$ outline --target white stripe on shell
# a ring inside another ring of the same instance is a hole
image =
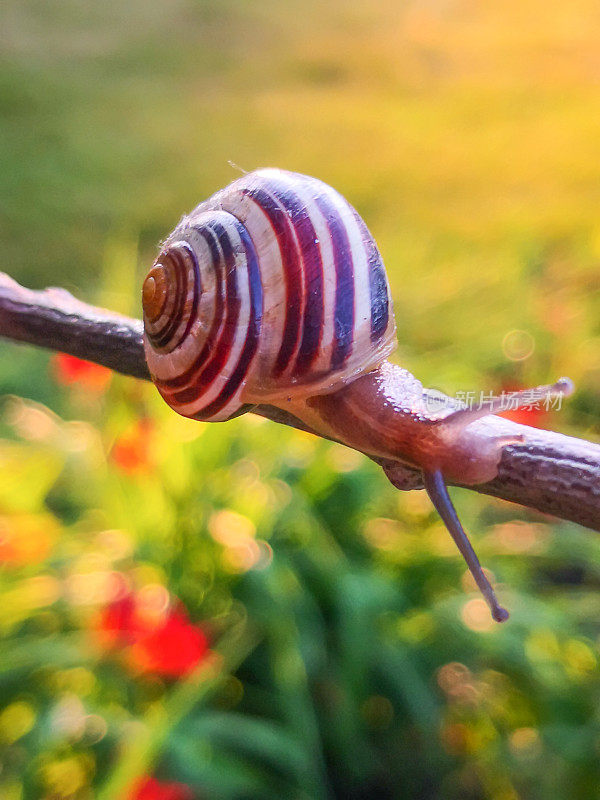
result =
[[[219,194],[218,201],[220,206],[235,216],[246,229],[256,250],[261,280],[263,300],[262,317],[259,345],[247,372],[247,378],[242,398],[243,402],[256,402],[256,396],[266,397],[273,389],[273,370],[275,361],[280,348],[285,325],[286,307],[286,293],[281,250],[268,217],[260,205],[242,190],[252,188],[246,180],[244,184],[239,190]],[[251,395],[250,400],[245,399],[247,392]]]
[[[292,191],[305,209],[315,231],[316,237],[316,245],[319,249],[322,261],[324,304],[323,321],[319,351],[307,375],[303,381],[310,380],[310,374],[323,372],[329,368],[334,340],[334,319],[336,284],[335,271],[329,265],[333,264],[333,253],[332,244],[325,217],[317,205],[315,195],[315,187],[312,180],[308,181],[299,181],[294,174],[276,170],[260,170],[259,174],[264,175],[282,186],[285,191]],[[295,365],[295,360],[292,369]]]

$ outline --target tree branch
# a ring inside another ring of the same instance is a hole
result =
[[[524,435],[525,442],[504,447],[497,477],[489,483],[467,488],[514,502],[600,531],[600,445],[548,431],[522,426],[496,416],[487,416],[472,424],[485,426],[501,436],[518,433]],[[64,352],[103,365],[123,374],[143,379],[150,379],[144,356],[142,341],[142,322],[80,302],[63,289],[54,288],[43,291],[33,291],[22,287],[8,276],[0,273],[0,336]],[[270,406],[258,406],[255,412],[276,422],[307,430],[300,421],[280,410]],[[400,488],[417,488],[421,485],[419,472],[405,469],[394,483]]]

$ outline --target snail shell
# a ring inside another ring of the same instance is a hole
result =
[[[396,332],[389,285],[378,248],[359,214],[338,192],[317,179],[277,169],[264,169],[244,175],[197,207],[171,233],[144,282],[143,297],[146,359],[154,381],[165,401],[183,416],[212,421],[227,420],[260,403],[284,407],[287,400],[335,392],[348,382],[380,365],[396,347]]]

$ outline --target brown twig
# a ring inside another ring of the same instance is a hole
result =
[[[548,431],[522,426],[496,416],[487,416],[472,424],[492,427],[498,435],[522,434],[524,443],[506,446],[503,451],[497,477],[491,482],[470,488],[584,525],[595,530],[600,530],[600,445]],[[142,322],[80,302],[63,289],[31,290],[22,287],[9,277],[0,273],[0,336],[64,352],[103,365],[123,374],[149,380],[142,344]],[[255,412],[276,422],[306,429],[298,420],[273,407],[260,405]],[[421,485],[419,473],[403,470],[402,480],[395,483],[400,488],[416,488]]]

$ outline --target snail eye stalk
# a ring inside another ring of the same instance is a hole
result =
[[[505,394],[482,402],[473,408],[462,408],[455,411],[443,418],[444,424],[456,424],[463,427],[480,418],[488,415],[510,410],[514,410],[559,397],[567,397],[573,393],[574,389],[573,381],[565,376],[554,383],[521,390]]]
[[[461,524],[451,500],[441,471],[437,470],[433,472],[424,472],[423,477],[425,488],[431,500],[459,549],[474,579],[489,607],[494,621],[502,622],[509,618],[508,611],[499,604],[494,591],[482,568],[477,556]]]

